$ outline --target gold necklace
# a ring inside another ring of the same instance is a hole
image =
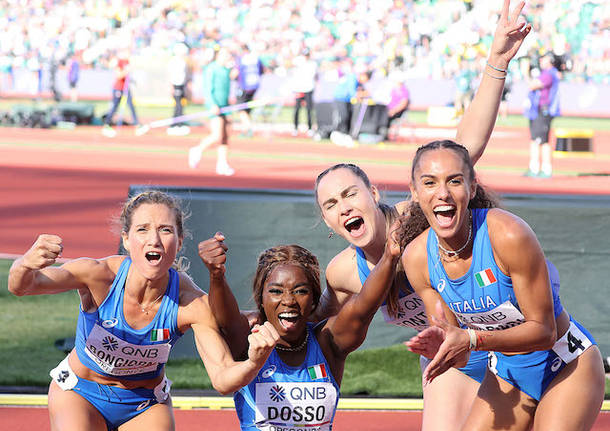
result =
[[[142,304],[138,303],[139,306],[142,312],[146,314],[149,314],[149,312],[154,305],[163,297],[165,292],[164,292],[152,302],[145,307]]]
[[[306,331],[306,336],[303,342],[299,345],[295,347],[289,347],[283,346],[279,344],[276,345],[276,349],[281,351],[288,352],[297,352],[303,350],[307,343],[309,335],[309,331]]]

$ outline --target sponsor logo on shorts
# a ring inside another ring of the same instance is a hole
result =
[[[272,376],[275,372],[276,371],[276,367],[275,365],[271,365],[271,366],[264,370],[261,374],[263,378],[268,378]]]
[[[146,400],[137,406],[136,410],[139,411],[149,406],[150,402],[150,400]]]
[[[113,319],[108,319],[103,321],[101,325],[105,328],[111,328],[117,325],[118,323],[118,319],[116,318],[111,318]]]
[[[551,365],[551,370],[554,372],[556,372],[561,366],[563,362],[561,358],[558,357],[554,359]]]

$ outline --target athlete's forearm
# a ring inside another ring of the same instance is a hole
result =
[[[481,157],[486,147],[495,124],[503,90],[505,81],[506,73],[499,72],[486,64],[479,87],[471,103],[466,110],[457,128],[456,141],[467,148],[474,164]],[[506,70],[508,63],[499,57],[490,57],[489,63],[498,69]]]

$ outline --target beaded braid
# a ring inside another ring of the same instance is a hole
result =
[[[264,251],[259,255],[257,267],[253,283],[253,298],[263,320],[267,320],[262,304],[262,295],[265,283],[268,277],[275,268],[282,264],[291,264],[299,266],[303,269],[311,287],[313,292],[313,302],[314,308],[318,305],[321,294],[320,275],[320,269],[318,259],[308,250],[298,245],[280,245],[268,249]]]

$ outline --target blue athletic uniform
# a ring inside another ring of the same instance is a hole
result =
[[[427,259],[431,285],[441,296],[463,326],[479,330],[500,330],[517,326],[525,321],[514,293],[511,278],[503,273],[496,264],[488,232],[487,217],[488,209],[472,209],[473,237],[472,263],[467,273],[456,279],[452,279],[447,275],[440,259],[438,248],[438,238],[431,228],[427,240]],[[535,399],[539,400],[549,383],[561,369],[595,342],[589,333],[576,322],[571,319],[570,328],[551,350],[526,354],[505,355],[498,353],[490,353],[490,370]],[[558,272],[551,262],[547,261],[550,282],[552,289],[555,318],[563,311],[559,296],[559,281]]]
[[[252,382],[235,393],[234,398],[235,406],[242,430],[290,431],[331,431],[340,391],[339,387],[332,374],[315,335],[315,326],[308,322],[307,327],[309,335],[306,358],[300,366],[293,367],[285,364],[274,349],[264,365]]]
[[[75,349],[81,364],[102,375],[129,380],[137,380],[150,379],[159,376],[169,356],[170,349],[182,334],[177,328],[177,316],[179,300],[179,275],[173,268],[169,270],[169,282],[160,307],[151,323],[141,329],[131,329],[124,316],[123,309],[125,283],[132,260],[128,257],[123,260],[107,296],[97,310],[89,313],[80,308],[75,341]],[[141,388],[130,390],[104,385],[78,378],[70,368],[67,358],[58,366],[50,374],[62,389],[76,391],[95,406],[105,418],[108,428],[113,429],[157,403],[165,401],[169,393],[170,381],[165,378],[154,390]]]
[[[395,317],[388,312],[386,301],[384,301],[380,309],[386,322],[394,325],[413,328],[419,332],[429,326],[423,301],[419,297],[413,290],[406,278],[406,289],[400,289],[399,292],[398,309]],[[478,352],[471,352],[470,358],[467,365],[459,370],[480,383],[484,378],[487,366],[487,352],[480,351]],[[371,271],[368,266],[364,253],[360,248],[356,247],[357,257],[357,267],[360,280],[363,286]],[[411,293],[404,292],[406,290]]]

